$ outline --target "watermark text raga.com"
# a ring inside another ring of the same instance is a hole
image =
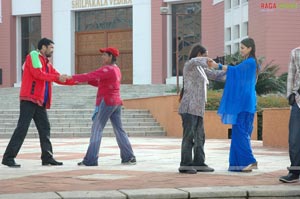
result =
[[[267,2],[263,2],[265,3],[260,3],[260,8],[263,9],[295,9],[300,8],[300,3],[295,2],[287,3],[283,3]]]

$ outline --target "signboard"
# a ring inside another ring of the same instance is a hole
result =
[[[105,7],[110,7],[121,6],[132,5],[132,0],[72,0],[72,9],[81,9]]]

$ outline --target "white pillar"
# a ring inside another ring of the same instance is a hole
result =
[[[151,50],[152,52],[151,39],[151,0],[133,0],[132,5],[133,3],[133,62],[133,84],[151,84],[152,76],[152,57]]]
[[[71,5],[72,5],[70,0],[63,0],[65,1],[57,0],[53,0],[53,40],[55,44],[54,47],[53,64],[56,69],[62,74],[66,74],[70,75],[75,72],[75,62],[74,64],[75,56],[74,52],[75,48],[75,40],[74,36],[75,32],[74,12],[71,11]]]

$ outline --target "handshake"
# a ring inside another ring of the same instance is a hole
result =
[[[217,68],[218,66],[218,65],[213,59],[209,58],[207,60],[207,64],[209,68]]]
[[[59,81],[63,83],[65,83],[68,79],[72,79],[72,76],[71,76],[64,74],[59,76]]]

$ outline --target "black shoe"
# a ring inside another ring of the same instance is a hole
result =
[[[122,161],[121,164],[126,165],[135,165],[136,163],[136,159],[137,158],[133,157],[129,160],[127,161]]]
[[[198,172],[214,172],[214,169],[206,165],[202,165],[204,166],[194,166],[194,167],[197,171]]]
[[[98,166],[98,164],[90,165],[85,164],[82,160],[81,162],[78,162],[77,165],[80,166]]]
[[[178,170],[179,170],[180,173],[191,174],[196,174],[197,172],[197,170],[192,166],[180,166]]]
[[[18,164],[13,160],[8,161],[3,159],[2,162],[2,164],[12,168],[20,168],[21,166],[22,165]]]
[[[45,166],[47,165],[60,166],[64,164],[61,162],[59,162],[52,158],[53,159],[50,159],[46,161],[42,161],[42,165]]]
[[[285,176],[281,176],[279,179],[279,181],[286,183],[291,183],[298,182],[299,180],[299,175],[293,173],[289,173],[289,174]]]
[[[79,166],[88,166],[84,164],[84,162],[80,162],[76,164]]]

